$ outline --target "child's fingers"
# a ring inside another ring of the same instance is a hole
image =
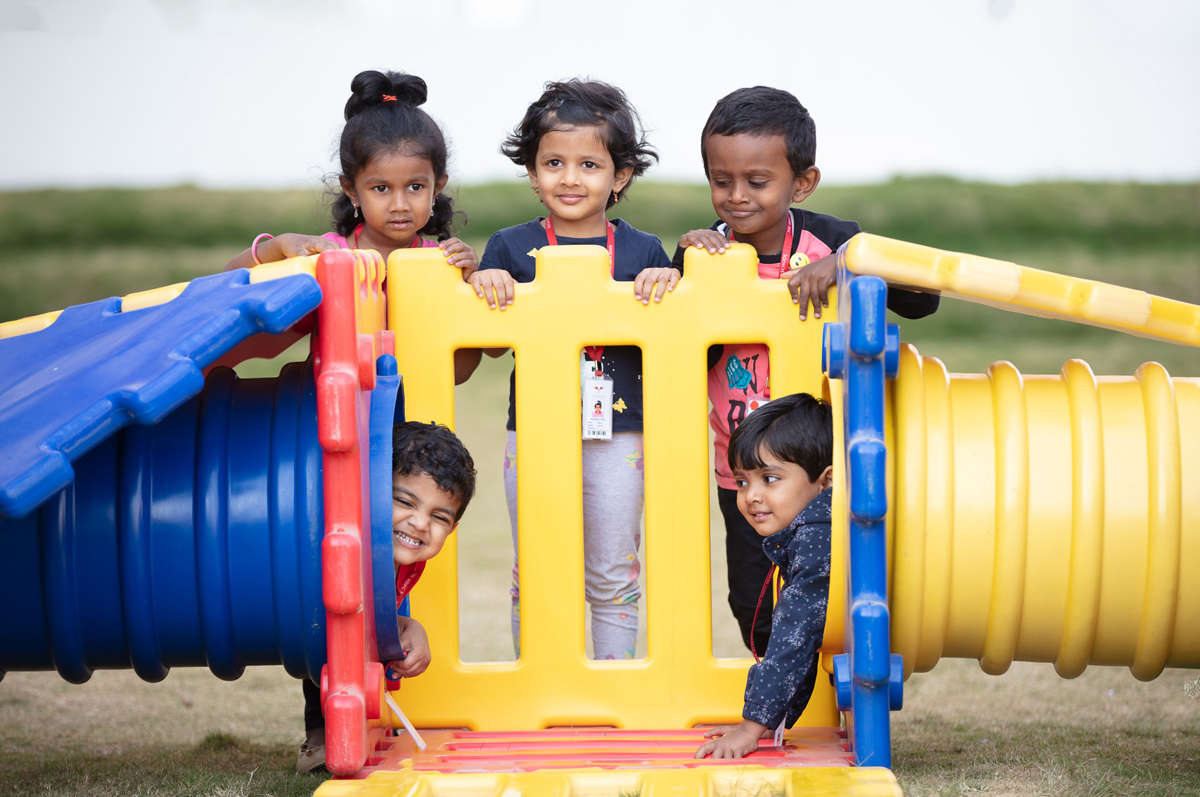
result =
[[[694,759],[703,759],[712,752],[715,745],[715,742],[710,741],[702,745],[697,751],[694,756]]]
[[[657,293],[655,297],[655,302],[661,302],[667,291],[671,281],[671,277],[669,273],[660,277],[657,283]]]
[[[635,279],[634,291],[635,300],[642,301],[642,298],[645,286],[646,278],[646,272],[644,271],[638,274]]]

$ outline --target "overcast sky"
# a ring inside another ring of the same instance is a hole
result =
[[[587,74],[624,87],[641,114],[663,159],[650,178],[701,181],[697,134],[715,101],[734,88],[762,83],[791,90],[810,109],[818,126],[818,163],[828,184],[878,181],[896,174],[938,173],[1005,182],[1056,179],[1171,181],[1200,179],[1200,3],[1193,0],[933,0],[899,3],[889,0],[605,0],[425,0],[417,3],[376,0],[0,0],[0,188],[194,183],[211,187],[294,187],[314,182],[329,171],[351,77],[362,68],[400,69],[420,75],[430,84],[427,107],[452,140],[452,178],[465,182],[511,178],[518,172],[496,149],[547,80]]]

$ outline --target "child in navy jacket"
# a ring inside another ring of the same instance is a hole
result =
[[[749,670],[741,724],[734,726],[718,726],[705,733],[708,740],[697,752],[695,758],[740,758],[757,749],[759,739],[778,728],[791,727],[805,709],[813,691],[824,630],[829,593],[832,463],[832,410],[828,403],[806,394],[794,394],[773,401],[755,412],[732,434],[727,459],[737,482],[737,507],[761,538],[765,554],[782,572],[783,587],[772,616],[770,639],[765,655]]]

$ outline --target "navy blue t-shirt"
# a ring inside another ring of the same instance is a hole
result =
[[[601,370],[613,380],[613,432],[643,431],[643,414],[641,378],[641,350],[634,346],[604,346],[601,358]],[[540,217],[533,221],[498,231],[490,237],[480,264],[480,269],[504,269],[519,283],[531,282],[535,278],[536,250],[550,244]],[[668,268],[672,265],[658,237],[635,229],[622,220],[613,219],[615,259],[614,280],[631,283],[645,268]],[[571,238],[559,235],[557,239],[559,245],[596,245],[607,248],[607,236],[591,238]],[[510,378],[508,430],[515,431],[515,366]],[[596,341],[596,345],[603,345],[604,341]]]

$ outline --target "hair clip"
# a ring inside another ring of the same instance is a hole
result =
[[[383,102],[393,102],[397,101],[397,97],[393,95],[383,94],[382,99]]]

